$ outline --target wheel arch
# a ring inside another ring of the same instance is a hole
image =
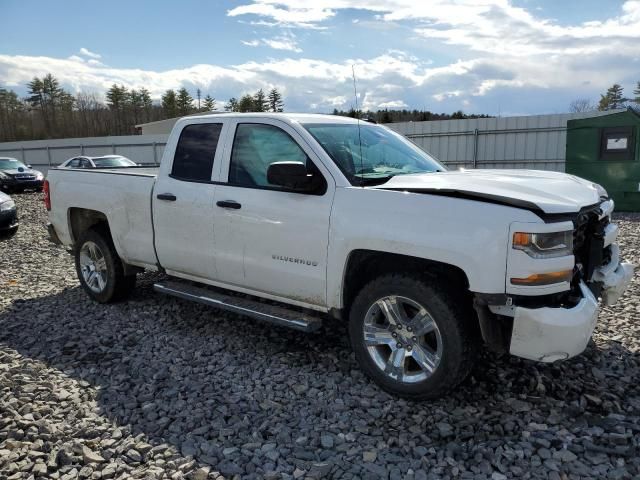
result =
[[[100,230],[103,235],[107,236],[114,248],[123,266],[126,275],[130,275],[141,272],[141,268],[129,264],[124,261],[118,244],[112,233],[108,219],[105,213],[95,210],[83,208],[71,207],[68,211],[69,230],[74,247],[84,232],[90,229]]]
[[[102,228],[108,233],[112,240],[109,224],[106,214],[102,212],[90,209],[73,207],[68,209],[69,230],[72,242],[75,245],[83,233],[92,228]]]
[[[413,256],[382,251],[363,249],[357,249],[350,252],[343,272],[340,302],[341,308],[333,313],[337,316],[341,316],[340,312],[347,312],[355,297],[362,287],[375,277],[385,274],[394,272],[413,273],[444,277],[449,284],[455,285],[463,291],[469,291],[469,281],[465,272],[457,266],[438,261]]]

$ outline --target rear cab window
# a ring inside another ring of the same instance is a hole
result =
[[[175,152],[170,176],[178,180],[196,182],[210,182],[216,151],[222,128],[222,123],[198,123],[185,126],[181,132]]]

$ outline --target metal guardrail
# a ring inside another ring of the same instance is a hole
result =
[[[55,146],[33,147],[6,148],[0,149],[0,153],[5,152],[12,152],[21,151],[21,161],[26,164],[27,162],[25,152],[32,151],[47,151],[48,167],[53,167],[51,159],[51,150],[58,150],[79,149],[79,155],[84,155],[85,148],[111,148],[113,154],[117,154],[117,147],[153,147],[153,158],[155,166],[159,164],[157,152],[157,148],[166,146],[166,142],[148,142],[146,143],[119,143],[97,144],[84,145],[84,144],[63,145]],[[43,164],[34,164],[38,166]]]

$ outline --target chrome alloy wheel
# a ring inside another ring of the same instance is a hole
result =
[[[107,282],[107,270],[105,258],[103,253],[96,243],[87,240],[81,247],[79,260],[82,276],[87,286],[95,293],[100,293],[105,289]]]
[[[365,345],[370,356],[381,371],[394,380],[406,383],[414,383],[422,381],[431,376],[441,362],[443,345],[441,334],[436,323],[428,311],[418,303],[408,298],[400,296],[387,296],[380,299],[370,306],[365,316],[363,333]]]

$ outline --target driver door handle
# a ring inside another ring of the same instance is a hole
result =
[[[157,199],[161,200],[170,201],[176,201],[177,197],[174,194],[168,193],[157,194]]]
[[[239,209],[241,208],[241,204],[235,201],[231,200],[226,200],[224,201],[218,201],[217,200],[216,205],[223,208],[234,209]]]

